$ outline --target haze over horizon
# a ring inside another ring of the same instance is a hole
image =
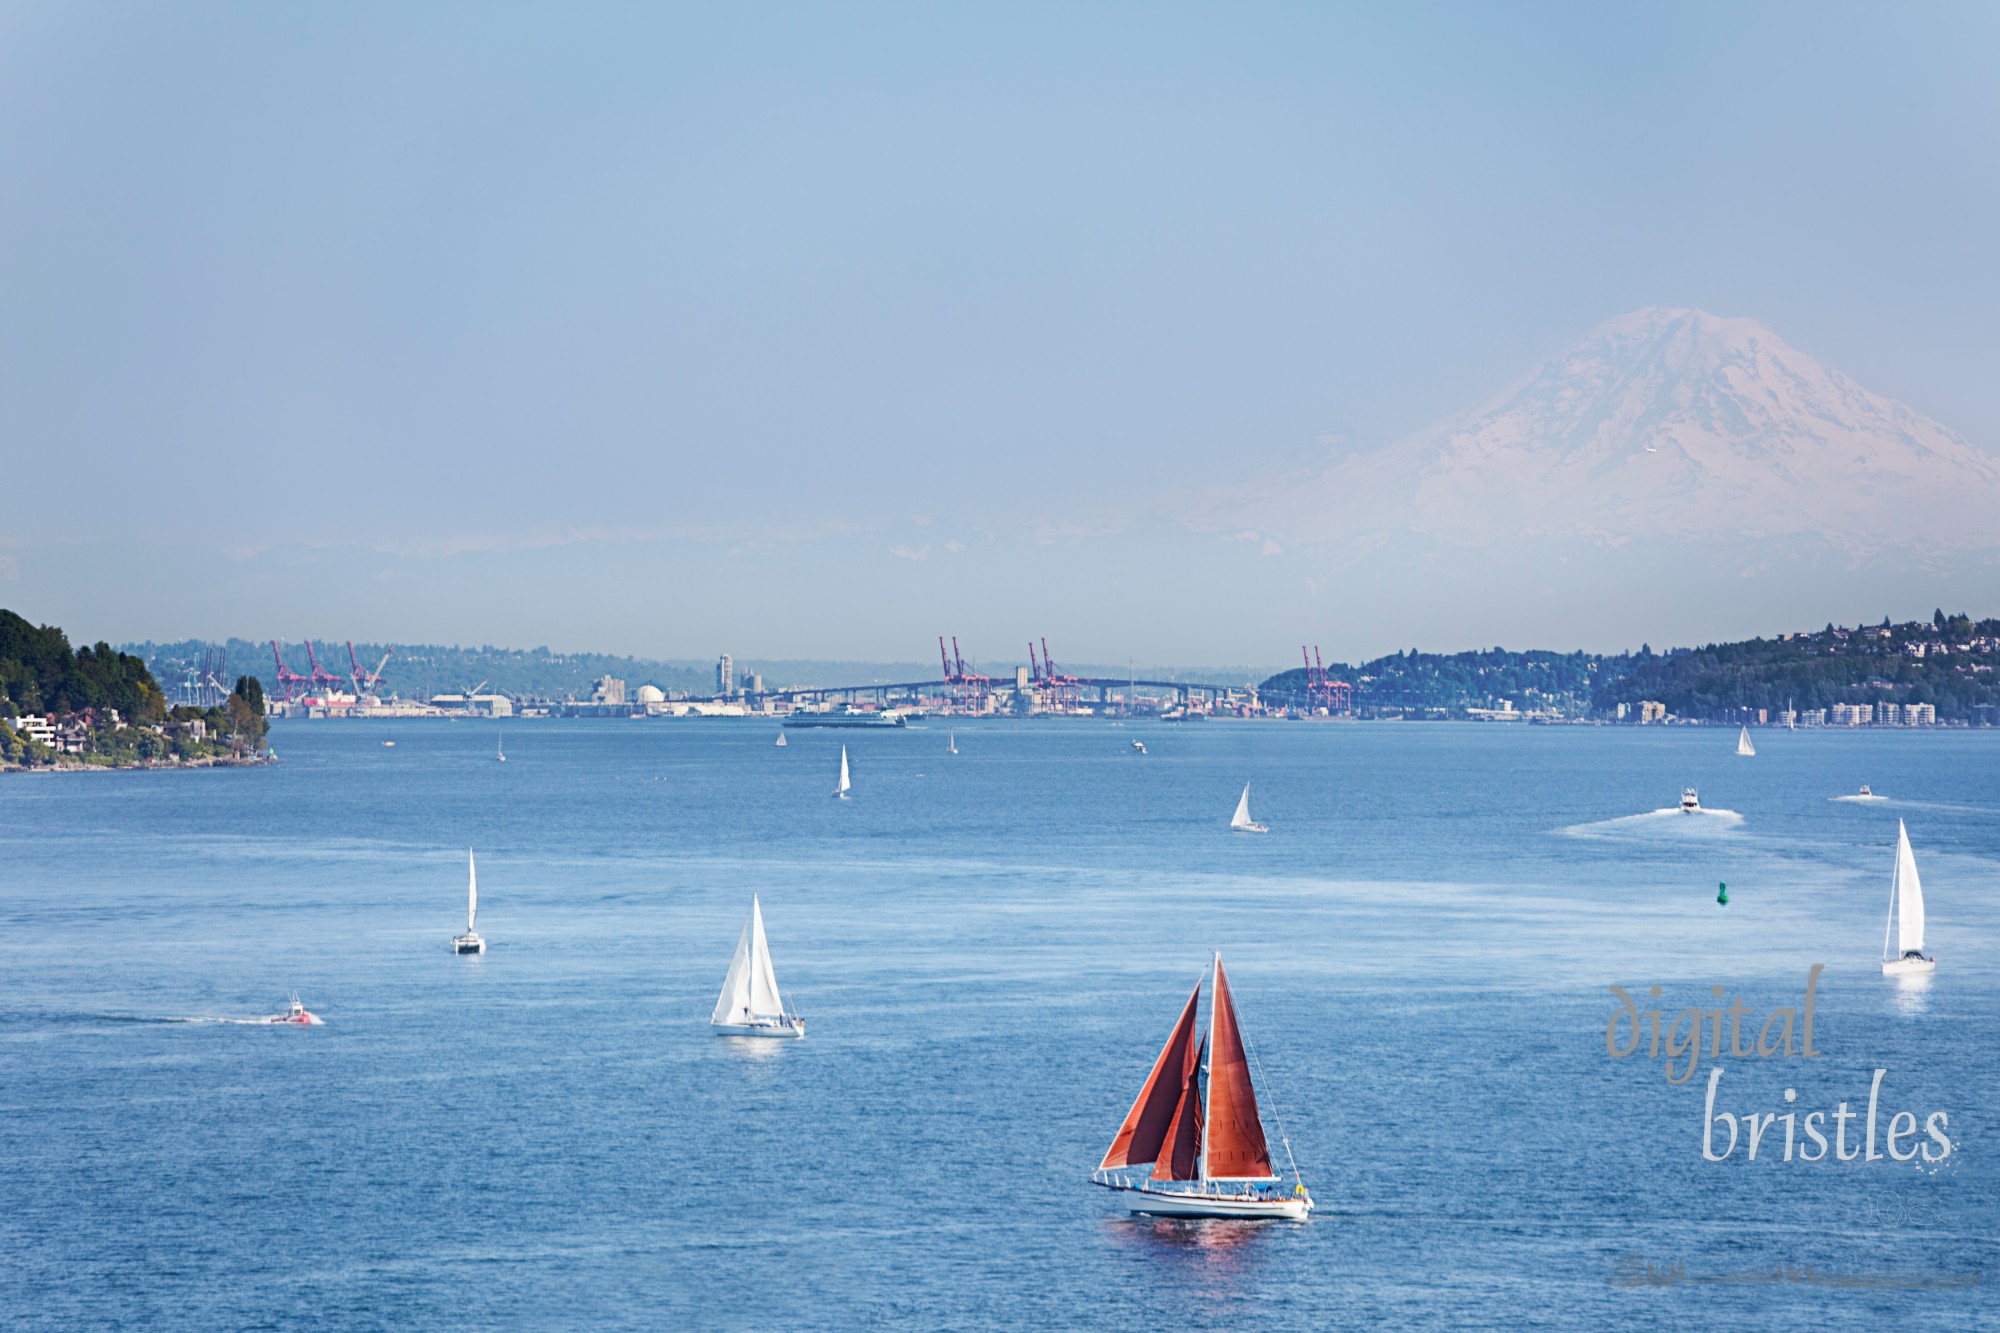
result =
[[[1199,10],[646,9],[573,12],[20,4],[0,12],[0,413],[11,498],[0,517],[0,603],[84,641],[246,637],[485,643],[646,656],[922,660],[940,632],[985,659],[1042,634],[1069,661],[1288,662],[1302,639],[1347,662],[1399,649],[1656,647],[1949,609],[2000,612],[2000,431],[1996,173],[2000,11],[1965,3],[1869,14],[1795,5],[1610,14],[1591,7]]]

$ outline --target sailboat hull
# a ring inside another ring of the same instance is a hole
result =
[[[1247,833],[1265,833],[1269,831],[1268,827],[1259,823],[1248,823],[1244,824],[1231,824],[1232,832]]]
[[[474,932],[459,937],[455,937],[452,942],[455,953],[460,955],[475,954],[483,955],[486,950],[485,940]]]
[[[711,1023],[714,1035],[721,1036],[763,1038],[802,1038],[806,1032],[803,1020],[794,1019],[776,1023],[731,1024]]]
[[[1882,961],[1881,966],[1882,974],[1886,976],[1901,976],[1929,974],[1934,971],[1936,963],[1935,958],[1907,958]]]
[[[1134,1187],[1116,1187],[1124,1194],[1130,1211],[1136,1215],[1167,1217],[1305,1221],[1313,1208],[1310,1196],[1267,1197],[1260,1195],[1238,1195],[1157,1190]]]

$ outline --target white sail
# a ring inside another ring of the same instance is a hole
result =
[[[476,920],[477,899],[476,867],[472,850],[468,851],[468,873],[469,877],[468,898],[468,934],[473,932]]]
[[[776,739],[775,744],[775,748],[785,748],[788,743],[784,734],[780,732]]]
[[[1920,881],[1911,846],[1904,823],[1899,820],[1899,836],[1892,884],[1891,917],[1897,940],[1896,958],[1913,951],[1921,952],[1925,933],[1925,912]],[[1885,929],[1885,959],[1889,958],[1887,934]]]
[[[1248,802],[1250,784],[1246,783],[1231,821],[1231,828],[1242,829],[1253,827],[1253,821],[1250,814]]]
[[[1739,756],[1751,757],[1756,753],[1746,726],[1741,729],[1735,753]]]
[[[851,785],[847,754],[844,744],[841,750],[841,757],[839,779],[835,794],[843,796],[850,790]]]
[[[759,901],[754,895],[752,915],[741,934],[711,1020],[715,1024],[741,1025],[761,1018],[772,1019],[782,1016],[783,1008],[766,940]]]
[[[948,732],[948,752],[954,755],[958,753],[955,742],[955,733]]]

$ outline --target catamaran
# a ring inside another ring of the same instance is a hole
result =
[[[1091,1181],[1127,1193],[1131,1212],[1157,1216],[1304,1220],[1315,1207],[1292,1159],[1289,1143],[1281,1134],[1292,1183],[1287,1191],[1272,1164],[1251,1078],[1248,1049],[1241,1032],[1219,954],[1213,960],[1213,1001],[1209,1034],[1198,1034],[1201,980],[1197,982],[1174,1029]]]
[[[754,894],[752,912],[741,935],[710,1022],[717,1036],[802,1038],[805,1031],[805,1021],[794,1012],[786,1012],[776,983],[758,899]]]
[[[1740,757],[1754,757],[1756,753],[1746,726],[1741,728],[1735,754]]]
[[[1935,969],[1935,958],[1924,956],[1922,949],[1925,930],[1925,912],[1921,887],[1913,853],[1903,821],[1899,820],[1899,834],[1892,880],[1889,919],[1886,925],[1881,968],[1885,976],[1927,974]],[[1892,958],[1889,948],[1892,931],[1896,937],[1897,951]]]
[[[1269,831],[1267,826],[1253,821],[1250,814],[1248,801],[1250,788],[1250,784],[1246,783],[1231,821],[1230,828],[1238,832],[1264,833]]]
[[[841,751],[840,769],[838,783],[834,795],[841,799],[846,799],[851,786],[849,767],[846,748],[843,744]]]
[[[458,955],[473,954],[483,955],[486,948],[484,940],[475,931],[477,903],[476,866],[473,853],[469,848],[468,855],[468,917],[466,933],[452,939],[453,950]]]

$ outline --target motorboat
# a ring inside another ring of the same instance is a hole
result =
[[[1863,799],[1873,799],[1874,795],[1868,784],[1861,784],[1857,796]]]
[[[1147,749],[1143,741],[1135,739],[1131,741],[1131,749],[1136,753],[1140,755],[1144,755],[1148,753]]]
[[[323,1025],[323,1021],[304,1007],[299,997],[294,993],[290,998],[288,1008],[285,1014],[271,1016],[260,1021],[268,1024],[289,1025]]]
[[[1247,1045],[1241,1032],[1219,953],[1212,963],[1213,997],[1208,1034],[1199,1033],[1202,978],[1198,981],[1181,1015],[1091,1182],[1123,1193],[1131,1213],[1150,1216],[1304,1221],[1315,1207],[1281,1131],[1290,1183],[1274,1167],[1253,1085]]]
[[[1693,814],[1702,812],[1696,789],[1688,788],[1683,791],[1679,803],[1679,808],[1682,813]]]

